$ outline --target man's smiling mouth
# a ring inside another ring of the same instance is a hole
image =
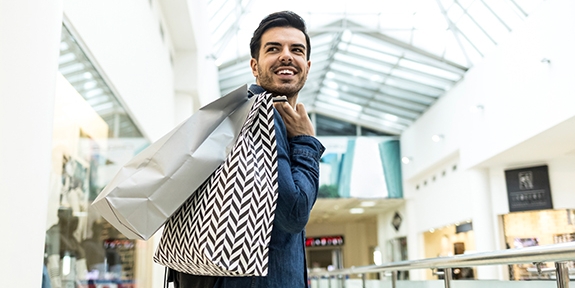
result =
[[[281,75],[293,75],[295,74],[294,71],[293,71],[286,69],[282,69],[284,70],[280,70],[276,72],[276,74]]]
[[[281,76],[292,76],[298,74],[298,69],[290,65],[282,65],[284,66],[277,67],[274,71],[275,74]]]

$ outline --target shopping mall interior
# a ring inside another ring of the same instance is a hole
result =
[[[448,268],[406,269],[396,273],[337,273],[343,269],[384,265],[427,259],[461,259],[475,255],[549,247],[575,241],[575,73],[574,0],[372,0],[292,1],[288,3],[260,0],[172,0],[91,1],[83,0],[18,1],[0,0],[0,227],[3,262],[0,266],[0,287],[163,288],[165,268],[152,260],[163,228],[144,241],[123,233],[92,205],[133,158],[161,142],[207,104],[255,82],[250,63],[249,40],[261,20],[270,13],[291,9],[305,19],[311,43],[311,69],[297,100],[305,105],[317,138],[326,149],[321,158],[318,195],[306,228],[305,251],[311,287],[341,287],[317,280],[330,272],[340,276],[337,285],[350,281],[345,287],[391,287],[390,277],[404,283],[440,283],[448,278],[458,281],[533,282],[560,279],[552,261]],[[561,262],[575,280],[575,258]]]

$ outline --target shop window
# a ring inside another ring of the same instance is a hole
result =
[[[136,279],[150,273],[146,270],[148,265],[138,265],[135,259],[138,249],[145,249],[145,242],[138,246],[135,240],[127,239],[99,215],[90,205],[102,189],[112,178],[123,164],[149,144],[141,133],[102,76],[68,29],[63,26],[59,69],[61,74],[58,78],[55,100],[53,133],[51,178],[48,190],[49,195],[45,254],[45,260],[52,288],[69,287],[109,287],[135,287]]]
[[[504,233],[507,249],[549,245],[559,243],[575,241],[575,229],[569,208],[556,210],[549,209],[524,212],[516,212],[503,215]],[[549,279],[554,275],[551,273],[538,274],[536,265],[530,264],[509,265],[510,280],[517,280]],[[541,268],[550,267],[554,267],[554,262],[542,263]],[[569,261],[567,267],[571,270],[575,268],[575,261]]]

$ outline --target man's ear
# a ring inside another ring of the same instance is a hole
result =
[[[258,64],[256,59],[255,58],[251,58],[250,62],[250,66],[252,71],[253,76],[257,78],[258,76],[257,68],[257,64]]]

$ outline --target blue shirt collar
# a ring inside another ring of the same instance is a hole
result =
[[[266,90],[260,86],[255,84],[252,84],[248,89],[248,93],[249,97],[260,94],[264,92],[266,92]]]

